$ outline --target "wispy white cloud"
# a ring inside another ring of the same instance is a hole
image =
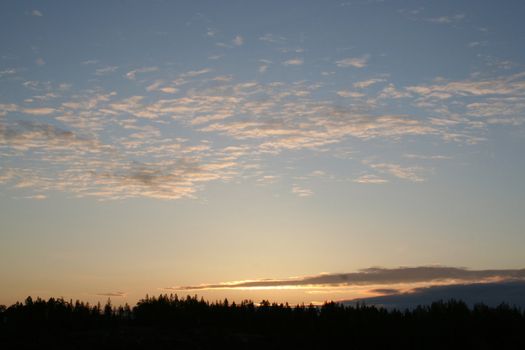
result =
[[[384,179],[375,175],[367,174],[365,175],[360,176],[352,181],[363,184],[381,184],[388,183],[388,180]]]
[[[439,155],[432,155],[412,154],[404,154],[403,157],[405,158],[414,159],[433,160],[446,160],[451,159],[453,158],[449,156]]]
[[[286,38],[283,36],[276,35],[269,33],[268,33],[264,35],[260,37],[259,36],[259,40],[269,43],[276,44],[283,44],[286,42]]]
[[[290,59],[283,62],[284,65],[302,65],[304,62],[302,58],[292,58],[294,59]]]
[[[375,79],[370,79],[353,83],[353,87],[359,89],[363,89],[367,88],[372,85],[385,81],[385,79],[379,78],[373,78]]]
[[[238,35],[232,40],[232,43],[236,46],[242,46],[244,42],[244,38],[242,36]]]
[[[167,94],[174,94],[178,92],[179,90],[177,88],[169,86],[164,86],[166,87],[162,87],[158,90],[160,91]]]
[[[179,76],[182,78],[191,78],[196,77],[201,75],[206,74],[212,71],[212,69],[210,68],[202,68],[204,69],[196,70],[192,70],[184,73]]]
[[[207,57],[209,58],[207,59],[212,60],[218,60],[224,57],[224,55],[212,55]]]
[[[264,59],[260,59],[259,61],[261,64],[258,70],[261,74],[266,72],[268,68],[273,62],[270,60]]]
[[[525,85],[524,83],[525,73],[518,73],[513,75],[494,79],[478,80],[452,81],[448,82],[444,80],[442,83],[430,85],[416,85],[407,87],[407,90],[421,95],[427,97],[439,99],[447,99],[453,96],[475,96],[498,95],[506,95],[517,94],[521,95],[525,93]]]
[[[91,65],[98,64],[99,62],[99,60],[92,59],[90,60],[86,60],[81,62],[81,64],[86,65]]]
[[[418,166],[405,167],[398,164],[388,163],[367,163],[372,168],[378,170],[383,173],[386,173],[401,179],[408,180],[414,182],[420,182],[425,181],[421,174],[423,173],[424,169]]]
[[[41,123],[17,123],[12,125],[0,124],[0,147],[7,147],[20,152],[43,152],[44,156],[29,170],[2,170],[2,182],[12,182],[14,187],[27,189],[34,188],[41,192],[55,190],[72,192],[77,196],[92,196],[104,199],[111,199],[137,197],[148,197],[162,199],[173,199],[193,197],[203,183],[221,179],[227,181],[236,173],[236,157],[231,154],[227,159],[207,154],[210,149],[204,145],[197,147],[167,139],[159,139],[159,134],[154,133],[143,137],[136,133],[127,140],[122,140],[114,145],[105,144],[99,140],[83,137],[74,132]],[[49,173],[50,169],[40,167],[48,162],[55,165],[57,173]],[[140,162],[132,160],[139,155],[152,157],[150,161]]]
[[[314,177],[327,177],[328,174],[325,171],[321,170],[314,170],[316,171],[312,171],[309,175],[309,176]]]
[[[337,95],[338,95],[345,98],[360,98],[366,96],[365,94],[359,92],[346,90],[339,90],[341,91],[337,91]]]
[[[159,90],[160,86],[165,82],[162,80],[156,80],[156,81],[146,87],[146,90],[152,92],[150,91],[155,91]]]
[[[95,74],[99,76],[100,76],[112,73],[116,71],[119,67],[117,66],[108,66],[100,68],[99,68],[95,70]],[[135,75],[134,74],[133,72],[133,78]]]
[[[394,84],[388,84],[381,92],[378,97],[381,98],[394,99],[398,99],[411,97],[410,93],[404,90],[400,90],[395,87]]]
[[[295,184],[292,187],[292,193],[293,193],[300,197],[309,197],[313,195],[314,194],[312,190]]]
[[[0,116],[6,116],[8,113],[17,111],[18,109],[19,111],[19,106],[15,104],[12,103],[8,104],[1,104],[0,102]]]
[[[156,81],[146,87],[146,90],[150,92],[157,91],[159,91],[168,94],[173,94],[178,93],[179,89],[175,87],[167,85],[166,84],[163,80],[156,80]]]
[[[406,87],[407,91],[417,96],[415,103],[419,107],[437,112],[442,116],[441,121],[457,124],[463,124],[473,127],[477,125],[482,126],[487,123],[519,125],[525,123],[525,72],[520,72],[513,75],[488,79],[471,79],[455,81],[438,80],[433,84],[414,85]],[[454,117],[448,106],[453,106],[454,110],[464,115],[463,119]],[[468,117],[478,118],[475,120],[468,119]],[[486,118],[485,120],[479,118]]]
[[[453,14],[455,15],[443,16],[430,18],[426,19],[430,22],[445,24],[456,23],[461,21],[465,18],[465,14]]]
[[[282,47],[278,49],[281,53],[292,53],[299,54],[304,53],[305,49],[301,47]]]
[[[43,107],[39,108],[24,108],[22,111],[23,113],[31,115],[46,115],[54,113],[56,111],[54,108],[46,107]]]
[[[40,11],[35,9],[33,10],[32,10],[31,14],[32,16],[41,17],[43,16],[43,13]]]
[[[43,200],[47,198],[47,196],[43,194],[36,194],[31,196],[27,196],[24,198],[28,199]]]
[[[258,183],[265,184],[272,184],[278,181],[279,181],[279,176],[273,175],[265,175],[256,180]]]
[[[484,46],[486,46],[487,42],[483,41],[472,41],[467,44],[467,47],[472,48]]]
[[[154,66],[150,67],[144,67],[129,71],[130,72],[126,73],[126,77],[131,80],[137,79],[136,78],[137,73],[138,74],[154,72],[159,70],[159,68]]]
[[[339,67],[344,68],[352,67],[357,68],[363,68],[367,66],[368,65],[369,55],[363,55],[365,56],[357,57],[350,57],[346,58],[336,61],[336,65]]]
[[[102,199],[137,197],[143,196],[168,199],[193,198],[211,181],[227,181],[249,178],[258,183],[264,183],[264,176],[284,176],[285,171],[268,174],[258,168],[270,157],[287,157],[299,151],[336,156],[352,142],[352,157],[361,162],[359,149],[364,143],[383,142],[399,143],[414,138],[435,142],[481,142],[487,126],[493,123],[511,123],[518,126],[522,121],[525,109],[525,73],[482,79],[477,76],[464,80],[452,81],[438,79],[426,84],[395,86],[381,76],[356,82],[347,90],[336,91],[343,99],[318,93],[327,85],[325,81],[266,82],[238,80],[236,76],[226,74],[211,76],[212,67],[183,72],[177,76],[160,74],[161,79],[136,79],[135,85],[144,89],[144,95],[135,95],[119,91],[104,91],[100,87],[83,91],[44,81],[26,81],[22,83],[31,95],[20,105],[16,103],[0,103],[0,146],[3,158],[11,157],[30,166],[18,170],[4,182],[13,187],[68,191],[79,196],[95,196]],[[382,162],[372,155],[358,174],[364,174],[349,180],[358,183],[383,183],[394,178],[415,182],[424,181],[434,162],[443,159],[408,151],[397,160]],[[385,114],[385,110],[395,106],[400,98],[414,110],[409,114]],[[314,193],[299,182],[290,188],[297,196],[307,196]],[[39,119],[39,124],[18,124],[13,119],[20,114],[25,118]],[[132,79],[157,67],[130,71]],[[191,140],[179,140],[173,133],[192,134]],[[408,159],[422,161],[426,167],[404,164]],[[218,139],[227,144],[222,150],[210,141]],[[260,60],[258,64],[269,65],[273,62]],[[302,177],[313,179],[308,171]],[[375,84],[380,84],[378,88],[366,89]],[[45,155],[35,160],[34,154]]]
[[[0,72],[0,78],[4,76],[13,75],[17,73],[17,70],[13,68],[7,68],[9,69],[5,69],[1,71]]]

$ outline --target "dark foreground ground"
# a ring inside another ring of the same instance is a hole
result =
[[[215,349],[219,348],[236,349],[326,349],[334,347],[348,349],[438,349],[448,348],[481,349],[525,349],[525,315],[521,310],[504,305],[492,308],[480,304],[470,308],[461,301],[440,301],[427,306],[403,311],[389,310],[363,305],[351,307],[333,303],[327,303],[321,307],[299,305],[294,307],[262,301],[258,306],[249,301],[238,304],[223,302],[209,303],[190,296],[180,299],[176,296],[162,295],[158,297],[142,299],[134,308],[125,307],[113,308],[109,302],[104,306],[68,301],[62,299],[36,300],[29,298],[24,302],[0,308],[0,349]]]

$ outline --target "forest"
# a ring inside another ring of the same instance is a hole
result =
[[[161,295],[155,297],[146,296],[134,306],[113,306],[109,298],[105,305],[53,298],[47,300],[29,297],[8,307],[0,305],[0,349],[34,349],[43,347],[57,349],[91,349],[95,348],[130,349],[204,349],[220,347],[257,349],[270,348],[274,349],[287,348],[323,349],[336,346],[348,349],[393,348],[418,349],[440,349],[444,347],[458,347],[482,349],[525,349],[525,314],[523,310],[504,304],[492,308],[479,303],[471,307],[459,300],[441,300],[428,305],[403,310],[387,309],[372,305],[360,304],[350,306],[326,301],[322,306],[278,304],[264,300],[258,303],[248,300],[237,303],[226,300],[210,302],[196,296]]]

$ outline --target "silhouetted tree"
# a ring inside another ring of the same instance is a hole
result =
[[[349,347],[364,348],[436,348],[457,347],[487,349],[525,348],[525,314],[519,309],[503,304],[494,308],[479,303],[470,308],[464,302],[456,300],[438,301],[426,306],[420,306],[410,310],[388,310],[370,305],[359,304],[352,307],[328,301],[319,307],[303,304],[294,306],[262,300],[257,306],[250,300],[244,300],[237,304],[226,299],[210,303],[196,296],[179,297],[175,294],[162,294],[157,297],[146,296],[132,308],[127,304],[114,308],[109,298],[103,308],[98,302],[94,307],[85,302],[51,298],[47,300],[29,297],[8,307],[0,306],[0,347],[5,348],[34,348],[38,347],[67,348],[89,348],[113,345],[120,348],[125,344],[140,344],[144,347],[194,347],[207,348],[211,346],[277,348],[326,348],[346,342]]]

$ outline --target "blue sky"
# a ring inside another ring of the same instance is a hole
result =
[[[0,276],[6,283],[0,302],[13,301],[29,295],[64,295],[94,300],[107,294],[125,295],[131,302],[141,295],[185,286],[210,285],[238,281],[352,272],[373,266],[451,266],[475,269],[519,269],[525,265],[522,252],[525,163],[525,94],[524,5],[519,1],[292,1],[185,2],[145,1],[115,2],[19,1],[0,4],[0,240]],[[325,285],[303,288],[262,289],[222,288],[198,289],[208,297],[266,297],[295,302],[362,297],[373,285],[356,290]]]

